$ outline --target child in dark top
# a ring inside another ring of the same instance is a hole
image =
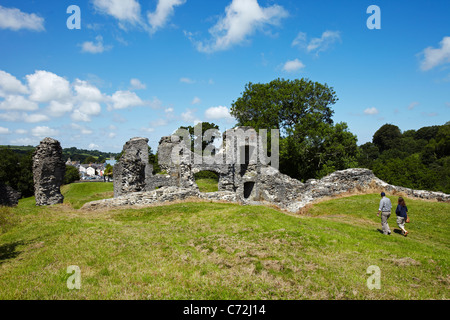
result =
[[[399,197],[398,202],[397,209],[396,207],[397,223],[398,225],[402,231],[402,235],[407,236],[408,232],[405,228],[405,224],[407,219],[407,214],[408,210],[404,200],[402,197]]]

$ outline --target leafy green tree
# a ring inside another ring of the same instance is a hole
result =
[[[65,185],[70,184],[81,179],[79,172],[79,171],[76,167],[72,166],[66,165],[66,169],[64,179],[64,183]]]
[[[23,197],[28,197],[34,195],[34,186],[32,170],[32,150],[25,154],[19,154],[8,148],[0,148],[0,181],[10,186],[21,193]]]
[[[343,169],[357,165],[358,149],[356,143],[356,136],[349,132],[346,123],[340,123],[334,126],[332,118],[333,112],[331,105],[335,104],[338,99],[334,90],[326,85],[306,79],[299,79],[291,80],[277,79],[269,83],[263,84],[248,83],[241,97],[232,103],[231,114],[237,119],[240,126],[252,126],[255,130],[264,129],[279,129],[281,138],[280,143],[280,171],[292,177],[303,180],[318,178],[333,171]]]
[[[18,179],[20,170],[19,157],[14,151],[9,148],[0,148],[0,181],[10,186],[16,190],[18,190]]]
[[[446,124],[440,127],[437,133],[436,138],[436,152],[439,157],[445,157],[450,156],[450,123],[446,123]]]
[[[423,127],[416,131],[415,135],[415,139],[418,140],[422,140],[430,141],[431,139],[435,139],[437,134],[439,130],[439,126],[431,126],[429,127]]]
[[[377,146],[371,142],[367,142],[359,147],[360,153],[358,158],[358,162],[361,167],[371,169],[373,165],[373,162],[381,155]]]
[[[337,99],[335,91],[331,88],[325,85],[305,79],[286,80],[282,79],[277,79],[265,84],[254,84],[250,82],[246,85],[241,97],[232,103],[231,109],[231,113],[238,121],[238,125],[245,126],[252,126],[255,130],[264,129],[280,129],[283,135],[289,135],[296,130],[299,126],[303,128],[319,123],[324,122],[329,124],[333,123],[332,118],[333,112],[330,106],[336,103]]]
[[[204,135],[207,130],[211,129],[215,129],[219,130],[219,126],[213,123],[207,122],[202,122],[198,123],[194,126],[181,126],[179,129],[187,130],[189,133],[191,141],[191,149],[193,152],[197,149],[199,149],[200,142],[201,144],[201,150],[204,151],[206,147],[214,142],[214,137],[212,137],[207,141],[203,141],[205,140],[205,136]],[[197,131],[201,129],[202,135],[201,137],[195,135],[195,131],[197,128]]]
[[[97,158],[96,158],[93,156],[89,156],[83,161],[83,165],[84,164],[96,163],[97,162]]]
[[[113,166],[111,164],[107,164],[104,171],[104,176],[107,176],[111,178],[113,177]]]
[[[34,195],[34,184],[32,168],[33,163],[33,159],[32,159],[34,151],[30,151],[19,159],[19,168],[20,172],[19,174],[17,186],[23,197],[29,197]]]
[[[400,129],[396,126],[391,124],[384,124],[379,130],[375,132],[372,143],[373,142],[379,149],[381,153],[386,150],[395,148],[396,144],[402,136]]]

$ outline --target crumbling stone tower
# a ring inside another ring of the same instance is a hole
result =
[[[63,182],[65,173],[65,164],[63,160],[62,151],[59,141],[51,138],[44,138],[36,149],[33,155],[33,173],[36,204],[38,206],[52,205],[64,202],[64,197],[59,190]]]
[[[131,139],[124,144],[122,156],[113,168],[114,184],[114,197],[133,192],[146,191],[146,178],[152,175],[153,168],[149,163],[148,143],[149,139],[137,137]]]

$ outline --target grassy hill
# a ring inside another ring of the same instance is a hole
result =
[[[337,199],[317,204],[300,216],[291,215],[266,207],[216,203],[182,203],[139,209],[87,212],[78,209],[87,201],[112,196],[112,185],[101,183],[72,184],[63,188],[66,204],[43,208],[35,207],[33,198],[22,199],[17,208],[0,208],[0,299],[449,299],[450,275],[450,232],[448,216],[450,204],[406,199],[412,223],[406,226],[411,233],[406,238],[396,233],[386,237],[379,233],[380,223],[376,215],[380,195],[374,194]],[[72,265],[80,266],[82,286],[80,290],[67,290],[67,267]],[[381,290],[368,290],[366,283],[370,275],[365,272],[372,264],[381,268]],[[389,221],[392,230],[396,227],[394,214]]]

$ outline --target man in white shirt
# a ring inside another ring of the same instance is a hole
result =
[[[383,234],[388,235],[392,234],[391,233],[389,226],[387,221],[391,214],[392,205],[390,199],[386,197],[384,192],[381,193],[382,200],[381,198],[379,209],[377,215],[378,217],[381,212],[381,220],[382,230]]]

